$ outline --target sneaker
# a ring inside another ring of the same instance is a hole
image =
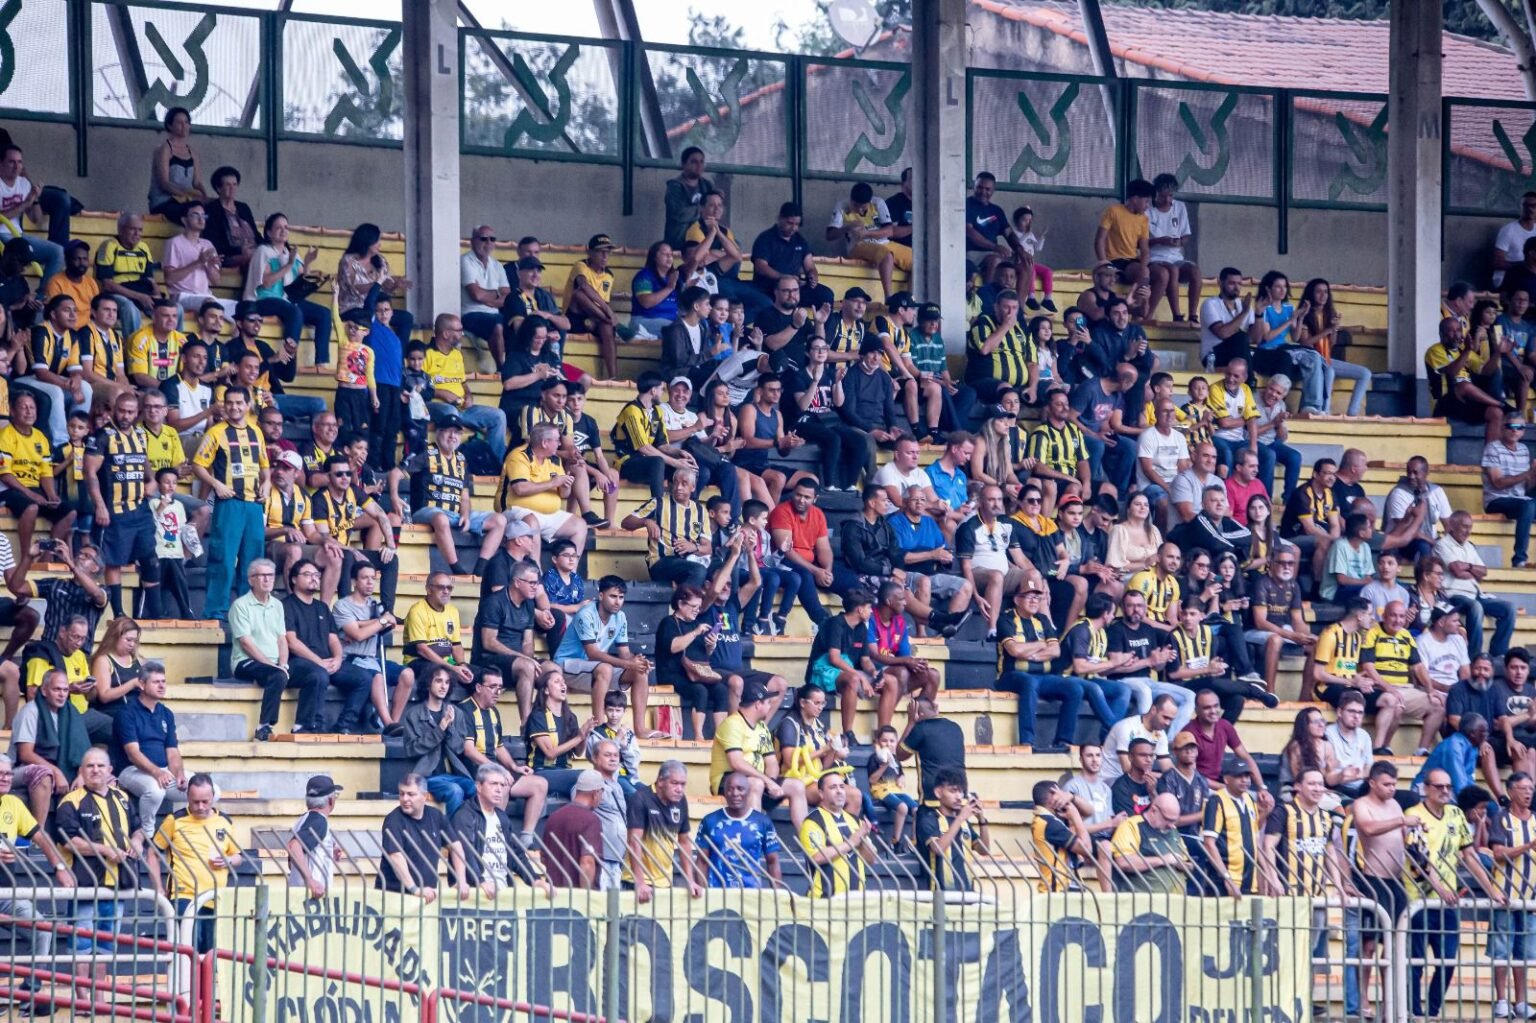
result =
[[[1273,709],[1279,706],[1279,698],[1274,694],[1265,692],[1259,698],[1260,702],[1268,709]]]
[[[1536,1007],[1531,1006],[1528,1002],[1517,1002],[1514,1008],[1514,1013],[1516,1018],[1527,1019],[1536,1019]]]
[[[1265,681],[1261,675],[1255,672],[1248,672],[1238,677],[1238,681],[1256,685],[1263,686]]]
[[[989,629],[985,637],[985,641],[989,643],[996,643],[999,635],[995,629]]]
[[[1051,297],[1046,297],[1041,303],[1044,309],[1050,312],[1054,313],[1058,311],[1058,308]]]
[[[755,627],[755,634],[768,637],[776,635],[774,628],[774,624],[771,618],[762,618],[757,620]]]
[[[519,836],[519,842],[524,850],[528,850],[533,849],[535,842],[535,836],[533,832],[529,831],[522,831]]]
[[[850,751],[858,745],[855,734],[851,731],[843,732],[842,738],[845,745]]]
[[[273,733],[273,726],[264,724],[258,727],[255,733],[254,741],[259,742],[269,742]]]
[[[1032,310],[1039,310],[1041,307],[1041,303],[1032,295],[1027,297],[1025,304],[1028,309]]]
[[[1494,1018],[1499,1019],[1508,1019],[1512,1017],[1512,1010],[1510,1002],[1506,999],[1498,999],[1494,1005],[1493,1014]]]
[[[610,520],[601,516],[597,513],[589,510],[583,514],[583,521],[588,525],[594,528],[607,528],[610,524]]]
[[[787,616],[782,614],[772,615],[773,630],[772,634],[776,636],[784,636],[787,632]]]
[[[1387,757],[1395,755],[1393,750],[1388,746],[1382,746],[1380,747],[1376,747],[1373,751],[1373,755],[1383,757]]]
[[[1426,747],[1421,746],[1416,749],[1414,755],[1416,757],[1427,757],[1431,751]]]

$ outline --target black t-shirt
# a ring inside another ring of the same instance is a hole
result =
[[[1504,679],[1497,679],[1491,684],[1490,690],[1495,708],[1493,718],[1510,716],[1522,717],[1528,714],[1533,697],[1533,689],[1529,682],[1517,692]]]
[[[485,628],[496,629],[496,640],[510,649],[521,651],[527,631],[534,628],[535,603],[526,599],[520,607],[511,602],[509,587],[503,589],[481,603],[474,624],[473,655],[477,661],[481,655],[480,629]]]
[[[750,256],[752,260],[762,259],[773,270],[779,274],[798,277],[803,271],[805,257],[812,251],[806,239],[797,230],[788,238],[782,238],[776,225],[766,229],[757,236],[752,245]],[[755,274],[751,282],[766,294],[773,295],[777,281],[764,275]]]
[[[506,588],[510,585],[513,571],[516,566],[516,561],[504,548],[499,550],[488,561],[482,580],[479,599],[483,602],[488,601],[494,592]],[[542,567],[540,573],[542,578]]]
[[[1364,487],[1359,483],[1350,484],[1336,479],[1332,487],[1332,491],[1335,504],[1341,515],[1350,514],[1354,501],[1367,496]]]
[[[1148,657],[1152,651],[1168,646],[1170,642],[1167,634],[1144,623],[1139,629],[1132,630],[1123,619],[1117,619],[1106,628],[1109,652],[1129,652],[1135,660]],[[1112,677],[1131,676],[1142,677],[1156,677],[1158,673],[1145,668],[1140,668],[1129,671],[1107,673]]]
[[[1123,774],[1111,785],[1112,811],[1117,814],[1124,813],[1130,816],[1139,815],[1150,806],[1153,796],[1150,786],[1145,782],[1134,782],[1128,774]]]
[[[869,656],[869,631],[866,623],[849,624],[845,615],[832,615],[821,625],[813,642],[806,670],[809,675],[815,663],[831,649],[838,649],[844,660],[861,670],[861,662]]]
[[[786,389],[786,402],[795,402],[789,406],[792,419],[798,419],[800,415],[813,416],[836,416],[833,391],[837,375],[829,363],[818,379],[814,379],[808,369],[802,368],[795,373],[792,386]],[[801,412],[799,405],[799,396],[814,389],[814,395]]]
[[[559,354],[547,343],[537,356],[526,350],[508,351],[501,369],[501,379],[504,381],[533,372],[536,365],[543,363],[558,368],[561,364]],[[538,404],[543,388],[543,381],[535,380],[533,382],[515,390],[503,391],[500,400],[501,406],[521,406]]]
[[[454,839],[447,817],[438,809],[426,805],[421,818],[413,819],[398,807],[385,817],[382,834],[382,856],[380,860],[377,887],[385,891],[402,892],[411,884],[421,888],[438,888],[437,866],[442,848]],[[410,876],[402,881],[389,858],[389,853],[404,853]]]
[[[914,223],[913,201],[903,193],[899,192],[886,200],[886,206],[894,226],[912,227]]]
[[[923,803],[935,804],[934,781],[938,769],[948,766],[965,767],[965,736],[959,725],[947,719],[936,717],[924,719],[914,726],[900,746],[916,757]]]
[[[1500,700],[1500,687],[1508,692],[1507,686],[1496,679],[1483,691],[1475,690],[1468,681],[1462,680],[1453,685],[1447,694],[1445,711],[1448,718],[1460,718],[1469,713],[1476,713],[1484,717],[1491,727],[1496,719],[1507,714],[1507,702]]]
[[[294,595],[290,595],[282,600],[286,630],[292,632],[316,657],[325,658],[331,657],[330,638],[334,636],[339,639],[340,635],[330,608],[320,599],[312,599],[307,604]]]
[[[974,825],[969,821],[961,826],[945,815],[941,808],[934,806],[922,806],[918,811],[915,828],[920,867],[925,881],[943,890],[954,891],[971,891],[971,883],[968,872],[967,859],[976,837]],[[957,827],[961,829],[944,856],[932,849],[930,843]]]
[[[1251,597],[1251,608],[1265,607],[1268,624],[1290,628],[1290,612],[1301,608],[1300,590],[1295,579],[1282,584],[1265,574],[1254,586]]]
[[[659,685],[674,685],[690,681],[682,663],[684,657],[697,663],[708,663],[710,658],[702,633],[681,652],[672,652],[673,641],[695,629],[701,621],[682,622],[674,615],[669,614],[662,622],[656,633],[655,652],[656,678]]]
[[[795,375],[806,364],[808,343],[813,333],[812,321],[808,316],[806,321],[784,345],[777,349],[769,351],[770,368],[785,379],[786,401]],[[755,315],[754,324],[767,338],[792,326],[792,314],[785,314],[775,307],[770,307]]]

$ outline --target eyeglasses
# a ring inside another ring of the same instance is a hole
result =
[[[477,236],[475,239],[476,242],[496,242],[497,238],[494,236]]]
[[[1024,504],[1042,504],[1042,497],[1026,497],[1022,500]]]
[[[337,479],[346,479],[352,477],[353,473],[349,471],[333,470],[330,474],[331,477]]]
[[[431,588],[437,590],[447,591],[451,592],[454,587],[452,583],[442,583],[438,584],[432,584]]]
[[[1448,791],[1452,789],[1452,784],[1448,782],[1444,783],[1426,783],[1426,787],[1431,789]]]
[[[1293,565],[1297,564],[1297,560],[1292,558],[1281,558],[1276,560],[1275,564],[1282,565]]]

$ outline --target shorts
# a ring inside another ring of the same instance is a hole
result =
[[[1354,687],[1335,684],[1328,684],[1322,694],[1323,701],[1336,709],[1343,694],[1350,692],[1360,693],[1360,690]],[[1372,716],[1376,713],[1381,696],[1381,690],[1378,688],[1369,693],[1361,693],[1365,701],[1365,713]]]
[[[451,528],[460,528],[461,522],[460,513],[433,507],[415,509],[412,514],[412,522],[419,524],[428,524],[439,515],[447,516]],[[478,535],[484,533],[486,522],[502,513],[491,511],[475,511],[471,513],[467,531]]]
[[[36,506],[40,515],[51,521],[59,521],[73,509],[66,503],[62,502],[58,505],[51,507],[40,505],[17,489],[7,489],[0,492],[0,506],[9,510],[18,517],[30,507]]]
[[[879,263],[888,254],[892,257],[895,268],[910,272],[913,266],[913,254],[910,246],[897,242],[883,242],[865,241],[857,243],[851,247],[848,253],[849,258],[873,264]]]
[[[600,662],[584,659],[572,659],[560,662],[561,669],[568,677],[568,682],[571,676],[587,676],[590,684],[590,679]]]
[[[526,509],[519,509],[523,514],[524,520],[530,517],[536,522],[541,538],[546,542],[554,540],[559,530],[565,526],[573,517],[571,512],[563,511],[548,514],[530,511]]]
[[[907,590],[912,591],[918,578],[925,578],[929,581],[930,589],[930,599],[945,600],[952,598],[960,592],[965,583],[964,577],[943,573],[937,573],[930,575],[924,575],[920,573],[909,572],[906,577]]]
[[[1264,645],[1268,642],[1270,637],[1277,634],[1266,630],[1254,629],[1247,629],[1242,633],[1246,643]]]
[[[1411,686],[1394,686],[1394,691],[1402,698],[1403,706],[1402,721],[1412,723],[1422,723],[1433,710],[1433,704],[1429,695],[1422,690]]]
[[[906,793],[890,793],[879,800],[879,805],[888,810],[894,812],[898,807],[905,806],[910,811],[916,810],[919,805],[916,798]]]
[[[756,685],[766,689],[775,676],[771,673],[749,668],[737,670],[719,669],[728,677],[734,676],[742,679],[744,689]]]
[[[1447,393],[1435,403],[1433,410],[1434,415],[1458,422],[1480,424],[1485,421],[1486,407],[1479,403],[1464,400],[1453,393]]]
[[[132,564],[142,565],[148,562],[157,560],[154,520],[146,509],[136,509],[129,512],[115,515],[103,530],[101,547],[104,565],[110,568],[120,567]]]
[[[0,626],[15,626],[17,618],[23,606],[14,599],[7,597],[0,597]]]
[[[1529,958],[1536,949],[1536,911],[1493,909],[1491,918],[1488,942],[1488,956],[1496,965],[1502,960],[1521,960]]]
[[[36,764],[16,764],[13,770],[13,791],[20,792],[28,790],[48,778],[52,777],[52,773],[47,766]]]
[[[1381,907],[1389,921],[1394,924],[1400,919],[1408,904],[1406,890],[1399,881],[1356,873],[1356,880],[1361,882],[1362,893]],[[1380,917],[1375,911],[1362,911],[1361,940],[1379,940],[1382,934]]]
[[[1117,281],[1120,283],[1129,283],[1128,269],[1130,265],[1137,263],[1139,260],[1128,258],[1116,259],[1108,261],[1117,269]]]
[[[830,663],[826,655],[822,655],[813,664],[807,678],[807,683],[830,694],[836,690],[836,682],[841,670]]]

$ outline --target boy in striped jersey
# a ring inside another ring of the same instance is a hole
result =
[[[1490,815],[1488,838],[1494,859],[1493,882],[1508,900],[1536,900],[1536,816],[1531,809],[1536,783],[1529,774],[1516,771],[1506,782],[1509,806]],[[1492,914],[1488,953],[1492,962],[1521,961],[1536,955],[1536,911],[1497,909]],[[1534,1019],[1536,1011],[1522,995],[1528,991],[1526,967],[1495,966],[1493,973],[1496,1003],[1494,1009],[1495,1018]],[[1517,1001],[1511,1006],[1508,993],[1511,978]]]

